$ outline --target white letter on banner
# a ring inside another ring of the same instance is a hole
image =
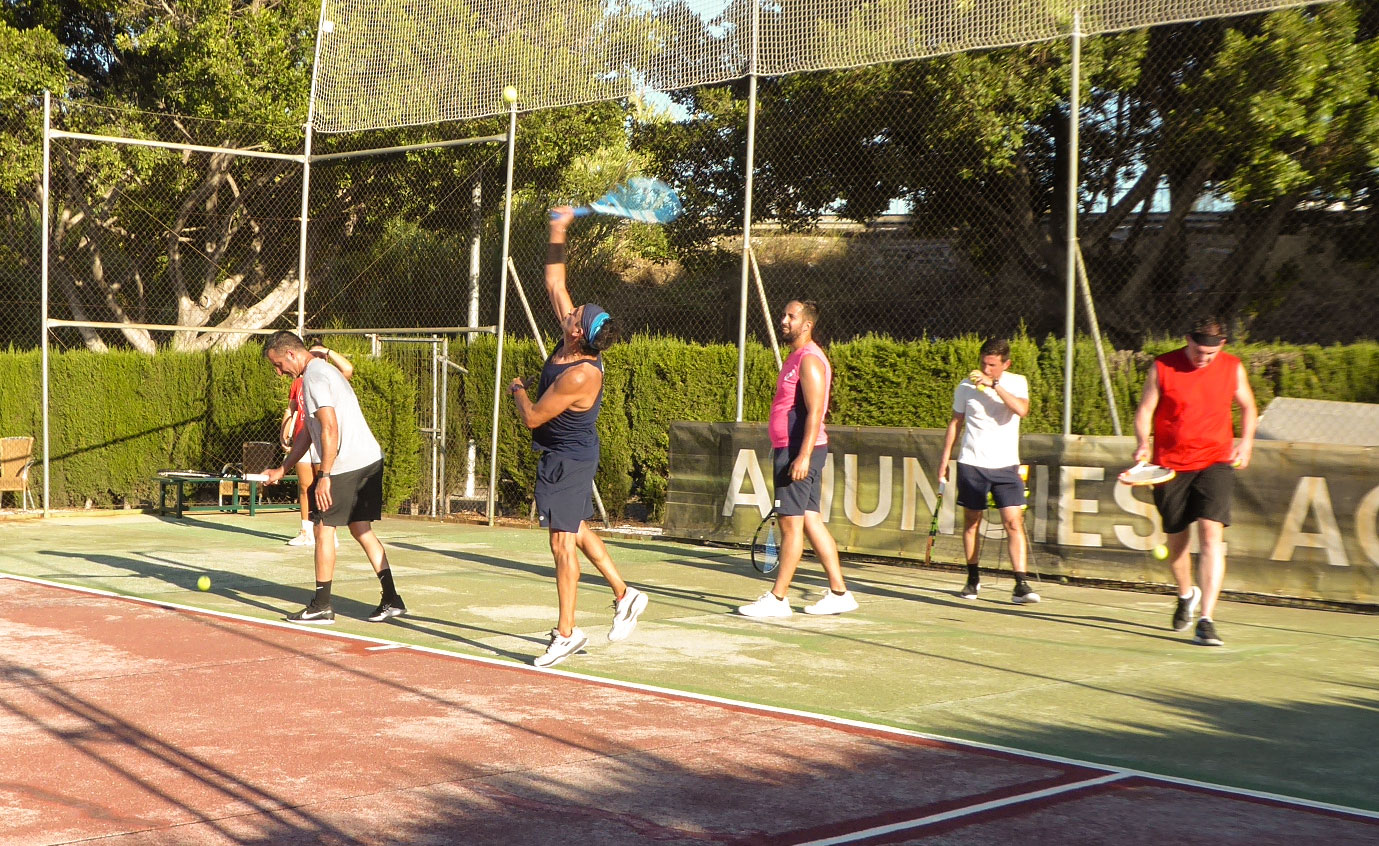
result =
[[[1104,467],[1062,466],[1058,510],[1058,544],[1065,545],[1101,547],[1103,539],[1099,533],[1088,533],[1076,532],[1073,525],[1074,515],[1078,513],[1096,514],[1099,510],[1099,499],[1075,499],[1075,483],[1080,480],[1102,480],[1104,476]]]
[[[861,512],[857,505],[858,471],[856,454],[848,453],[844,457],[845,490],[844,495],[844,512],[848,519],[854,524],[860,527],[873,527],[884,521],[890,510],[892,498],[892,456],[878,456],[878,465],[879,469],[877,507],[873,512]]]
[[[740,505],[756,506],[763,518],[768,514],[772,506],[771,496],[764,479],[756,453],[751,448],[741,448],[739,452],[729,480],[728,491],[722,516],[731,517],[736,507]],[[741,489],[745,478],[750,478],[753,492],[748,494]]]
[[[900,527],[902,531],[913,531],[916,525],[915,506],[916,508],[915,492],[917,488],[931,517],[937,504],[937,497],[919,460],[911,456],[907,456],[902,459],[903,474],[902,493],[902,513]]]
[[[1031,534],[1032,542],[1043,543],[1047,541],[1048,503],[1048,467],[1044,465],[1034,465],[1031,476],[1033,487],[1032,518],[1027,515],[1027,526]]]
[[[1357,535],[1362,548],[1371,563],[1379,567],[1379,531],[1376,527],[1376,517],[1379,517],[1379,487],[1375,487],[1365,494],[1358,503],[1355,514]]]
[[[824,464],[821,488],[821,518],[824,523],[829,522],[832,510],[834,487],[834,454],[830,451],[827,456]]]
[[[1134,495],[1135,487],[1118,483],[1114,487],[1114,500],[1127,513],[1145,518],[1151,523],[1151,532],[1147,535],[1137,535],[1132,526],[1118,523],[1113,526],[1114,535],[1126,548],[1139,551],[1149,551],[1156,545],[1166,543],[1166,536],[1163,531],[1161,516],[1153,503],[1142,500]]]
[[[1325,549],[1328,564],[1334,566],[1349,566],[1341,534],[1335,518],[1325,478],[1316,476],[1305,476],[1300,478],[1278,539],[1270,558],[1279,561],[1290,561],[1297,546]],[[1314,533],[1301,531],[1308,514],[1312,509],[1316,512],[1319,531]]]

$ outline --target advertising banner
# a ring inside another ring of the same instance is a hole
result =
[[[1379,604],[1379,448],[1256,441],[1251,467],[1236,474],[1232,522],[1226,533],[1228,564],[1226,591],[1352,603]],[[1151,550],[1166,539],[1149,489],[1118,484],[1116,475],[1133,463],[1133,437],[1026,435],[1021,438],[1021,460],[1029,466],[1027,521],[1032,543],[1032,568],[1041,573],[1142,584],[1172,584],[1167,562],[1154,559]],[[821,511],[842,552],[922,561],[936,499],[936,467],[944,430],[830,426]],[[745,544],[772,504],[771,451],[764,423],[674,423],[671,429],[669,486],[664,527],[667,537]],[[956,508],[956,470],[950,469],[949,495],[943,498],[933,560],[956,565],[963,561]],[[982,566],[995,567],[1006,541],[996,511],[987,512]]]

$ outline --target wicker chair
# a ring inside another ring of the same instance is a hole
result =
[[[28,472],[33,463],[33,438],[25,436],[0,437],[0,504],[3,504],[3,493],[12,491],[19,494],[19,504],[24,511],[34,507],[34,499],[29,485]]]

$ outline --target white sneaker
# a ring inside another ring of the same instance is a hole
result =
[[[288,546],[304,546],[311,547],[315,545],[314,535],[310,532],[302,529],[297,536],[286,542]]]
[[[744,616],[756,618],[781,618],[791,616],[793,612],[788,600],[775,597],[773,593],[769,590],[752,603],[738,607],[738,613]]]
[[[549,667],[559,663],[571,655],[575,654],[587,644],[588,637],[576,626],[568,637],[561,636],[558,629],[552,629],[550,635],[550,642],[544,654],[535,658],[532,663],[538,667]]]
[[[818,602],[804,607],[804,612],[813,615],[828,615],[839,614],[855,610],[859,607],[857,602],[849,590],[840,595],[836,594],[831,590],[827,590],[824,595]]]
[[[608,640],[614,642],[625,640],[632,634],[636,627],[640,614],[646,609],[648,602],[648,597],[642,592],[628,585],[622,598],[615,601],[613,605],[615,612],[612,625],[607,636]]]

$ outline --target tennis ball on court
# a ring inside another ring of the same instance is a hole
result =
[[[206,575],[199,576],[197,583],[197,588],[202,592],[210,590],[212,583],[210,577]]]
[[[1160,544],[1153,548],[1152,553],[1155,559],[1163,560],[1168,559],[1169,551],[1166,545]]]
[[[502,96],[505,101],[511,103],[515,103],[517,99],[518,95],[517,89],[512,86],[508,86],[503,89]]]

